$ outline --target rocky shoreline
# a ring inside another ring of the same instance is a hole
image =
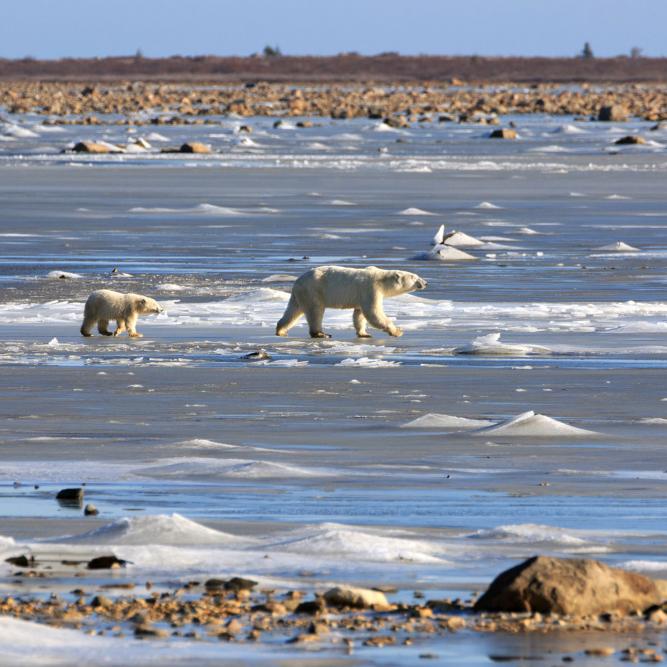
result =
[[[631,117],[657,122],[667,119],[667,87],[657,84],[634,84],[599,86],[584,84],[573,86],[556,84],[469,86],[458,80],[448,85],[424,82],[366,85],[355,83],[329,85],[287,84],[260,82],[224,86],[181,83],[160,84],[135,82],[93,83],[11,81],[0,83],[0,105],[10,113],[36,113],[44,116],[45,124],[130,125],[200,124],[215,123],[211,116],[245,117],[254,116],[388,119],[398,125],[414,122],[486,122],[501,115],[541,113],[578,116],[584,119],[623,121]]]
[[[345,586],[333,587],[324,592],[259,588],[256,581],[239,577],[190,581],[173,590],[152,591],[153,583],[127,580],[74,589],[66,595],[15,595],[0,597],[0,615],[47,624],[53,627],[78,629],[89,635],[148,639],[212,641],[337,646],[351,653],[355,648],[418,645],[456,632],[491,633],[532,633],[575,632],[600,633],[600,644],[583,649],[584,655],[606,657],[614,655],[627,662],[663,662],[664,654],[651,635],[667,626],[663,582],[612,568],[594,560],[536,557],[500,574],[480,599],[426,599],[423,593],[414,592],[412,602],[390,602],[385,595],[398,592],[390,586],[368,589]],[[646,640],[629,642],[622,650],[603,643],[607,633],[640,635]],[[25,581],[24,577],[44,576],[29,570],[16,572],[17,581]],[[575,659],[566,654],[561,660],[569,662]],[[142,593],[128,592],[141,587]],[[511,656],[495,656],[501,661]]]

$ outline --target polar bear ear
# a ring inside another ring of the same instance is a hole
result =
[[[403,272],[399,271],[395,271],[390,275],[390,279],[395,285],[399,286],[403,283],[404,277],[404,276]]]

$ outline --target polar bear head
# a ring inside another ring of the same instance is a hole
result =
[[[138,299],[135,302],[135,311],[140,314],[158,314],[164,312],[163,308],[152,298],[138,295]]]
[[[392,270],[390,271],[385,271],[381,281],[383,294],[386,296],[394,296],[419,290],[425,289],[428,282],[416,274],[410,272],[398,270]]]

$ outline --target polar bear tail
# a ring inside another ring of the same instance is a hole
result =
[[[276,335],[281,336],[286,336],[288,331],[292,328],[303,314],[303,310],[299,305],[293,293],[290,298],[284,314],[277,324],[276,329]]]

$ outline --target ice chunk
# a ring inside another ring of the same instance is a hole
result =
[[[475,338],[471,343],[457,348],[453,351],[457,354],[488,355],[500,355],[521,356],[545,354],[550,354],[551,350],[547,347],[537,345],[525,344],[511,344],[500,341],[501,332],[496,332]]]
[[[60,543],[95,544],[130,545],[158,544],[171,545],[215,544],[245,541],[239,537],[212,529],[175,513],[171,515],[159,515],[123,518],[78,535],[61,538],[54,538],[48,541]]]

